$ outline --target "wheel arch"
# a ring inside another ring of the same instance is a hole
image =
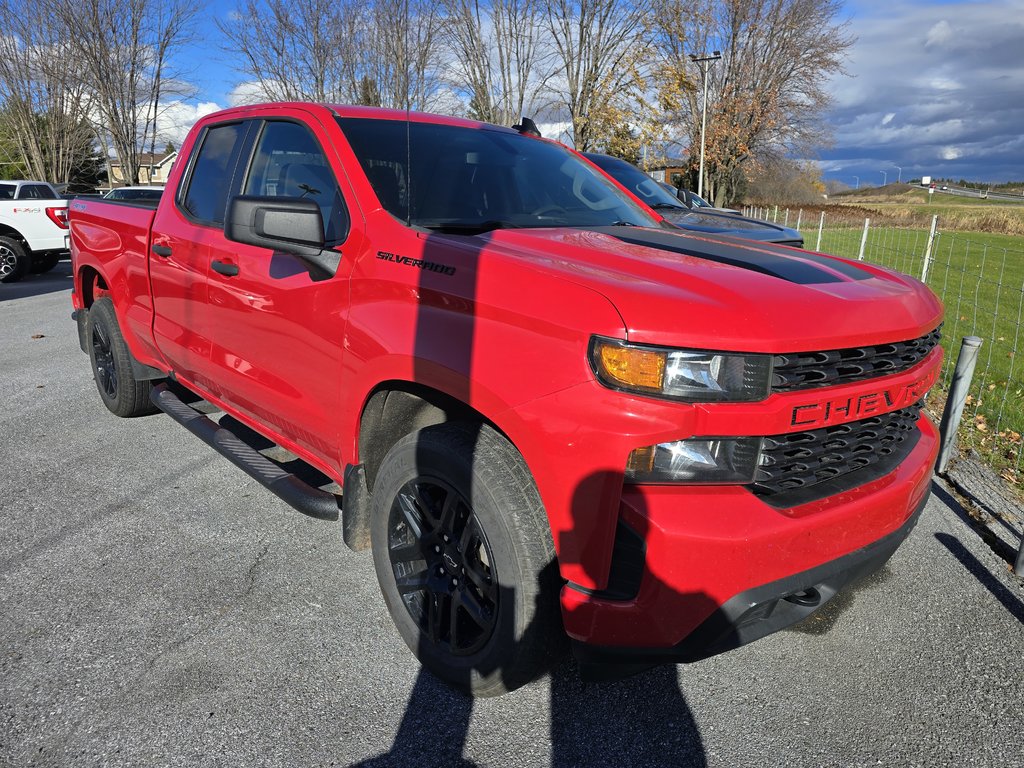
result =
[[[368,489],[372,491],[378,469],[388,451],[403,437],[413,431],[430,426],[451,422],[485,423],[500,434],[515,447],[514,443],[500,426],[480,412],[456,397],[430,386],[409,381],[392,380],[380,383],[367,395],[360,413],[357,448],[360,461],[365,473]]]

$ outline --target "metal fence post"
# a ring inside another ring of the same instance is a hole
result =
[[[949,392],[940,422],[940,448],[937,460],[937,472],[941,474],[946,470],[961,420],[964,407],[973,376],[982,339],[976,336],[963,337],[960,351],[952,378]]]
[[[774,208],[773,220],[772,218],[773,223],[777,223],[778,213],[778,206],[777,204]]]
[[[788,207],[785,211],[783,226],[789,227],[788,226],[789,214],[789,210]]]
[[[821,248],[822,233],[825,216],[825,212],[822,210],[820,218],[817,238],[817,242],[815,250],[820,252]]]
[[[863,260],[869,229],[870,218],[865,218],[863,232],[859,251],[858,260],[864,261]]]
[[[801,228],[802,213],[802,209],[799,209],[796,224],[795,229],[799,231]]]
[[[932,249],[936,235],[937,215],[933,215],[929,236],[927,241],[921,278],[921,282],[926,282],[928,272],[930,264]]]

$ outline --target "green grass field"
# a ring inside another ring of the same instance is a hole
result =
[[[1021,435],[1024,431],[1024,352],[1024,334],[1021,330],[1024,310],[1024,238],[997,234],[944,231],[940,217],[937,237],[932,252],[926,283],[939,295],[946,307],[943,344],[946,354],[942,382],[935,395],[935,403],[942,405],[963,336],[975,335],[983,339],[971,392],[961,429],[961,444],[978,449],[1011,483],[1024,482],[1024,457],[1021,452]],[[864,251],[864,260],[921,278],[929,232],[928,228],[871,227]],[[864,225],[824,229],[820,250],[853,259],[858,258]],[[808,248],[816,245],[817,231],[804,229]]]

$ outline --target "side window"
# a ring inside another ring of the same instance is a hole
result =
[[[349,223],[348,212],[324,152],[312,134],[306,127],[296,123],[280,121],[267,121],[259,138],[243,191],[245,195],[300,198],[314,200],[320,207],[325,227],[325,241],[329,244],[341,242],[348,235]]]
[[[18,199],[41,199],[39,192],[38,185],[23,185],[19,191],[18,195]]]
[[[184,211],[196,219],[221,226],[224,221],[228,194],[231,184],[231,175],[244,131],[244,123],[233,123],[211,127],[206,131],[188,181],[188,185],[179,202]]]
[[[32,197],[39,199],[56,199],[56,196],[53,190],[48,185],[42,184],[30,186],[33,191]]]

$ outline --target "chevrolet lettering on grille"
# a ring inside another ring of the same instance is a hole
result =
[[[839,397],[801,405],[792,408],[791,425],[805,428],[809,426],[820,427],[844,423],[857,420],[903,408],[919,401],[936,382],[938,377],[938,366],[927,371],[922,377],[915,381],[860,395]]]

